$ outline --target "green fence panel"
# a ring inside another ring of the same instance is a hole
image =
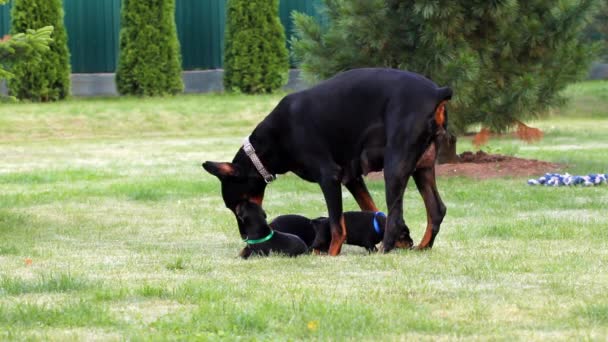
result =
[[[9,33],[10,29],[10,7],[9,3],[4,5],[0,6],[0,37],[4,36],[4,35]]]
[[[68,43],[71,55],[72,73],[83,73],[115,72],[118,58],[121,0],[63,0],[65,15],[64,21],[68,34]],[[176,24],[181,47],[183,66],[184,70],[221,68],[223,64],[223,53],[226,6],[226,0],[176,0]],[[322,0],[281,0],[279,11],[280,18],[285,28],[287,40],[292,35],[293,25],[290,16],[293,10],[300,11],[318,18],[317,8],[321,5]],[[0,6],[0,37],[10,31],[10,4]]]
[[[72,73],[86,73],[109,72],[115,71],[118,51],[118,37],[120,18],[120,0],[96,0],[92,1],[82,0],[63,0],[64,12],[64,22],[68,35],[68,45],[71,56]],[[0,7],[0,35],[7,34],[10,30],[10,3]]]
[[[224,32],[225,26],[226,0],[176,0],[176,11],[175,16],[177,29],[181,47],[182,59],[183,70],[206,69],[222,68],[223,58]]]
[[[65,14],[64,21],[68,34],[68,43],[71,55],[72,73],[83,73],[114,72],[116,69],[118,52],[120,15],[120,0],[64,0],[64,6]]]

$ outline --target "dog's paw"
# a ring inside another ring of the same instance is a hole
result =
[[[244,259],[248,259],[251,255],[254,252],[247,246],[240,251],[239,256],[240,257]]]
[[[413,250],[418,251],[427,251],[431,250],[432,247],[428,246],[429,245],[425,246],[415,245],[417,246],[413,246],[409,249]]]

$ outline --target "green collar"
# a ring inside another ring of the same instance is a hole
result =
[[[274,233],[274,230],[271,230],[270,234],[263,238],[252,240],[248,239],[242,240],[245,242],[250,245],[255,244],[257,244],[265,242],[269,240],[273,237]]]

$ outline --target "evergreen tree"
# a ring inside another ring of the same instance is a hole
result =
[[[284,29],[278,17],[278,0],[228,0],[227,18],[225,38],[224,79],[224,86],[228,91],[237,90],[246,93],[266,93],[271,92],[286,84],[289,66],[288,53],[285,43],[285,36]]]
[[[600,56],[602,61],[608,62],[608,1],[603,1],[597,9],[591,19],[591,21],[585,30],[584,35],[587,40],[593,42],[599,43],[600,49]]]
[[[69,53],[67,43],[67,34],[63,22],[63,10],[61,0],[15,0],[11,12],[11,33],[15,35],[20,32],[25,32],[29,30],[37,30],[47,26],[53,26],[53,40],[48,45],[50,49],[38,58],[34,60],[19,60],[14,63],[12,70],[14,77],[8,81],[9,94],[21,99],[27,99],[35,101],[50,101],[62,99],[68,96],[70,91],[70,69]]]
[[[123,0],[121,12],[120,49],[116,78],[117,88],[120,94],[148,96],[175,94],[183,90],[180,49],[175,22],[175,0]]]
[[[53,26],[48,26],[35,30],[29,30],[25,33],[19,33],[13,36],[7,35],[0,40],[0,72],[0,80],[12,78],[14,76],[9,70],[15,62],[22,61],[31,62],[44,56],[45,52],[49,51],[49,43],[53,41],[50,37],[53,31]]]
[[[540,114],[548,108],[561,103],[560,90],[584,74],[593,55],[591,47],[580,43],[579,36],[595,0],[563,1],[540,0],[536,1],[499,0],[495,1],[471,0],[444,0],[431,2],[423,0],[325,0],[324,14],[330,21],[325,30],[310,17],[295,12],[293,16],[297,36],[291,40],[294,56],[310,79],[324,79],[340,71],[363,66],[381,66],[405,69],[423,74],[442,86],[447,84],[454,89],[455,97],[449,104],[449,127],[452,133],[463,133],[471,124],[479,124],[494,131],[503,131],[516,124]],[[455,159],[455,137],[452,137],[452,151],[443,160]]]

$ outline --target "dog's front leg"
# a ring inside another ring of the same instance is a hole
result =
[[[341,248],[344,242],[346,241],[347,233],[343,215],[340,173],[337,169],[332,171],[327,171],[322,173],[322,178],[320,183],[321,189],[324,195],[328,210],[331,235],[331,240],[328,255],[335,256],[340,254]]]
[[[413,244],[409,230],[406,225],[403,218],[403,198],[404,192],[410,177],[415,167],[416,160],[409,155],[403,155],[403,150],[408,151],[408,149],[387,149],[384,172],[386,197],[388,212],[385,234],[383,240],[383,251],[386,253],[396,247],[405,248],[410,248]]]
[[[249,246],[245,246],[241,251],[239,254],[240,257],[244,259],[248,259],[252,254],[253,252]]]

